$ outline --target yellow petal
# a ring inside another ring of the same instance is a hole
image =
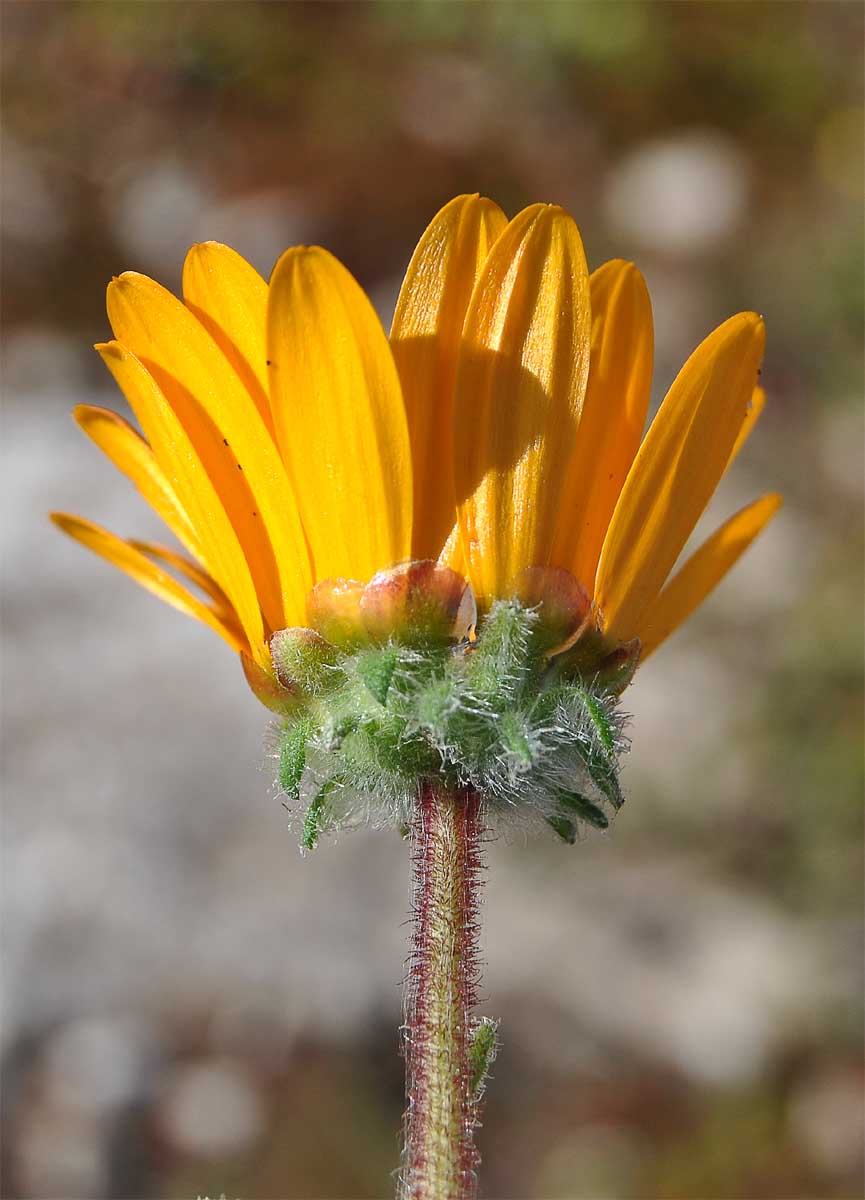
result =
[[[595,599],[604,633],[611,641],[626,641],[635,635],[722,476],[746,415],[764,348],[765,329],[761,318],[750,312],[731,317],[697,348],[680,371],[651,426],[628,475],[605,538],[596,578]]]
[[[645,660],[670,634],[690,616],[722,579],[782,505],[782,498],[776,494],[768,494],[735,514],[708,539],[687,561],[665,586],[644,617],[639,633],[641,644],[641,662]]]
[[[214,630],[237,652],[248,651],[248,647],[236,630],[227,624],[211,609],[193,596],[170,575],[155,564],[141,551],[105,529],[74,515],[53,512],[50,519],[65,533],[123,571],[142,586],[178,610],[204,623]]]
[[[177,571],[205,593],[210,598],[217,613],[227,624],[239,625],[238,619],[222,589],[214,579],[193,560],[164,545],[130,537],[127,544],[159,563],[163,563]]]
[[[455,197],[437,214],[418,243],[406,273],[395,310],[389,341],[402,384],[412,452],[414,507],[412,558],[434,558],[440,553],[455,520],[455,500],[452,459],[453,431],[453,393],[463,324],[472,291],[491,246],[508,222],[496,203],[474,194]]]
[[[187,516],[148,444],[132,426],[120,415],[100,407],[80,404],[73,411],[73,416],[82,429],[106,455],[131,481],[151,506],[192,554],[199,554],[198,543]]]
[[[765,391],[760,385],[753,389],[750,405],[727,464],[728,470],[750,436],[765,406],[766,395]]]
[[[202,559],[229,599],[247,636],[253,655],[265,665],[268,661],[262,616],[251,573],[238,538],[203,464],[178,417],[163,395],[154,379],[131,352],[117,342],[96,346],[135,413],[168,480],[190,520],[201,548]]]
[[[128,273],[113,281],[108,290],[108,314],[117,339],[130,349],[153,376],[183,422],[234,523],[256,581],[262,605],[270,624],[277,629],[302,620],[311,579],[308,553],[293,494],[275,444],[246,388],[201,323],[171,293],[143,275]],[[275,571],[273,588],[266,584]]]
[[[183,269],[183,294],[186,305],[198,318],[228,359],[253,399],[260,415],[273,437],[273,430],[268,391],[266,355],[266,319],[268,287],[260,275],[242,256],[226,245],[213,241],[195,244],[187,254]]]
[[[411,546],[412,486],[408,433],[397,373],[384,331],[368,298],[344,266],[322,248],[295,247],[281,256],[271,277],[268,316],[268,350],[271,396],[278,442],[295,489],[318,580],[344,575],[367,581],[375,572],[407,559]]]
[[[438,561],[442,566],[447,567],[462,575],[467,577],[467,571],[464,554],[460,537],[459,524],[454,524],[449,532],[443,547],[438,557]]]
[[[553,564],[567,569],[592,592],[600,552],[610,519],[643,434],[651,391],[653,355],[653,326],[651,304],[643,276],[631,263],[613,259],[590,275],[592,328],[590,372],[566,488],[562,490],[556,539],[552,556]]]
[[[469,304],[457,373],[454,420],[454,468],[460,527],[470,580],[481,605],[488,604],[524,566],[549,566],[561,494],[572,453],[589,370],[591,323],[588,272],[576,223],[560,208],[537,204],[519,214],[499,237],[489,254]]]

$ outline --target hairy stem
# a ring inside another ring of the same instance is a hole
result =
[[[418,799],[412,833],[414,923],[410,967],[406,982],[405,1045],[407,1076],[407,1104],[404,1147],[399,1194],[402,1200],[472,1200],[477,1194],[477,1155],[473,1136],[478,1118],[478,1071],[473,1014],[478,988],[478,902],[481,832],[478,798],[470,792],[449,793],[429,784]]]

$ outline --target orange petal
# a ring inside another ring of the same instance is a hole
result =
[[[626,641],[637,635],[646,612],[653,602],[723,474],[746,415],[764,348],[765,330],[762,319],[751,312],[731,317],[701,344],[682,368],[655,418],[629,472],[604,541],[596,580],[595,601],[607,641]]]
[[[163,563],[177,571],[205,593],[213,603],[214,608],[227,623],[233,622],[239,626],[238,619],[222,589],[214,579],[194,561],[166,546],[141,539],[129,538],[127,544],[159,563]]]
[[[525,566],[549,566],[562,490],[566,480],[588,375],[591,334],[589,284],[583,249],[576,225],[562,208],[537,204],[519,214],[496,241],[484,265],[467,312],[457,374],[454,419],[454,467],[460,529],[470,580],[482,608],[504,592],[510,580]]]
[[[751,434],[765,406],[766,396],[765,390],[760,386],[756,386],[753,391],[750,405],[727,464],[728,469],[738,455]]]
[[[70,514],[52,513],[50,518],[61,530],[124,572],[146,589],[177,609],[207,625],[220,635],[237,652],[249,650],[247,644],[235,628],[228,624],[209,607],[198,600],[165,571],[161,569],[139,550],[114,534],[88,521]]]
[[[289,249],[276,264],[271,281],[268,314],[268,351],[272,405],[280,449],[295,487],[317,579],[340,576],[368,579],[378,570],[405,560],[410,553],[412,508],[411,458],[405,413],[397,373],[384,331],[368,298],[345,267],[320,247]]]
[[[342,648],[352,648],[367,639],[360,613],[360,602],[365,585],[361,581],[338,577],[319,581],[311,591],[307,603],[309,625],[327,641]]]
[[[272,438],[253,401],[223,353],[193,314],[167,290],[145,276],[127,272],[108,287],[108,313],[117,338],[143,362],[178,413],[229,511],[251,567],[268,620],[276,628],[301,620],[311,579],[308,553],[291,487]],[[238,478],[237,489],[229,489],[227,479]],[[275,572],[272,588],[266,581]]]
[[[240,542],[199,456],[176,414],[149,373],[128,349],[116,342],[96,346],[134,411],[169,482],[188,516],[197,537],[203,560],[209,572],[224,590],[240,620],[254,655],[268,666],[261,611],[252,577]]]
[[[562,493],[552,561],[568,569],[591,591],[603,542],[617,500],[642,438],[651,391],[653,352],[653,326],[651,304],[643,276],[631,263],[613,259],[590,276],[592,324],[590,372],[566,488]]]
[[[146,440],[120,415],[100,407],[80,404],[73,411],[73,416],[82,429],[106,455],[131,481],[151,506],[191,553],[198,554],[198,543],[187,516]]]
[[[194,245],[187,254],[183,269],[183,294],[186,305],[198,318],[231,363],[252,398],[265,425],[273,437],[273,429],[268,390],[266,355],[266,318],[268,291],[267,284],[253,267],[233,249],[214,240]]]
[[[471,294],[491,245],[506,226],[507,219],[497,204],[476,194],[455,197],[436,215],[416,246],[397,301],[389,340],[402,386],[411,445],[414,495],[414,518],[411,555],[415,560],[438,556],[455,521],[455,498],[453,478],[453,394],[463,325]]]
[[[738,512],[723,525],[696,551],[670,580],[644,616],[639,635],[642,644],[641,661],[645,660],[672,632],[688,618],[719,583],[751,543],[781,507],[782,499],[779,494],[768,494]]]
[[[291,716],[298,708],[299,698],[292,690],[284,687],[278,679],[271,666],[264,667],[246,654],[240,653],[241,665],[247,682],[251,690],[258,700],[269,709],[282,717]]]
[[[248,473],[241,460],[232,453],[233,447],[187,389],[175,377],[151,363],[149,369],[173,411],[179,419],[206,470],[243,550],[254,584],[259,606],[270,629],[281,627],[285,621],[284,598],[276,556],[257,498],[250,485]]]

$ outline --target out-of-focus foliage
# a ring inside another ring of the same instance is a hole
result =
[[[4,370],[9,510],[6,578],[5,1175],[10,1196],[380,1196],[389,1192],[403,1095],[395,1029],[408,868],[399,839],[358,833],[300,862],[260,762],[260,714],[224,649],[54,537],[41,513],[68,507],[146,537],[148,518],[135,496],[79,439],[65,415],[75,400],[118,405],[87,343],[106,336],[102,288],[113,273],[138,268],[177,288],[185,247],[204,237],[228,241],[266,273],[286,244],[319,241],[341,257],[372,293],[386,321],[414,241],[439,205],[459,191],[486,191],[510,211],[538,199],[565,204],[580,222],[592,267],[614,255],[633,258],[648,276],[657,325],[657,400],[694,344],[733,310],[758,308],[768,320],[767,411],[711,512],[715,522],[762,490],[784,491],[786,510],[701,613],[648,664],[627,696],[635,716],[624,807],[611,833],[569,849],[547,842],[493,846],[486,912],[487,1010],[503,1018],[482,1140],[487,1195],[656,1200],[847,1200],[861,1189],[862,636],[863,16],[859,4],[519,0],[308,3],[6,0],[4,7]]]

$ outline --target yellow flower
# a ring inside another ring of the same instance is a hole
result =
[[[375,573],[411,560],[436,559],[467,576],[481,611],[511,593],[527,567],[569,574],[591,598],[592,634],[606,651],[639,637],[645,658],[701,603],[779,507],[780,497],[769,494],[736,514],[668,580],[696,522],[755,421],[764,400],[756,382],[765,339],[762,319],[748,312],[729,319],[696,349],[678,375],[641,445],[652,372],[652,314],[643,278],[633,265],[615,259],[589,275],[577,226],[561,207],[533,204],[509,222],[496,204],[477,196],[459,196],[443,208],[421,238],[401,288],[389,341],[366,295],[346,269],[321,247],[294,247],[279,258],[268,285],[235,251],[214,242],[193,246],[183,268],[183,303],[146,276],[128,272],[110,283],[107,305],[115,340],[96,347],[129,401],[144,436],[112,412],[86,405],[75,410],[79,425],[133,482],[187,551],[120,538],[74,515],[53,514],[56,524],[170,603],[211,626],[240,654],[259,682],[273,674],[268,640],[277,629],[315,625],[314,585],[354,602]],[[178,577],[204,593],[201,600]]]

